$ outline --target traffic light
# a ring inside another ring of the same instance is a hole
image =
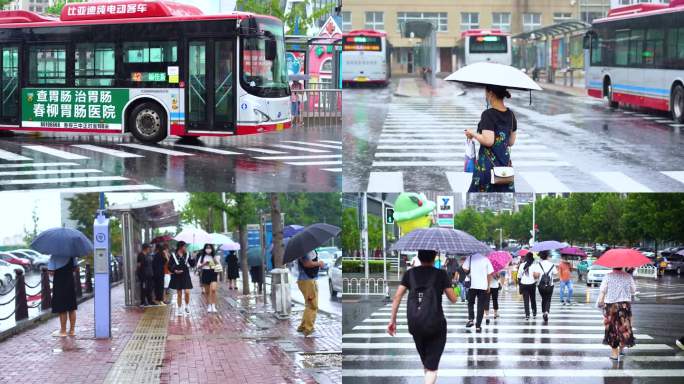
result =
[[[394,224],[395,221],[394,216],[394,208],[388,207],[386,207],[385,210],[385,223],[389,225]]]

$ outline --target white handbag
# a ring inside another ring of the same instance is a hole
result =
[[[491,184],[510,184],[514,182],[514,178],[515,174],[513,167],[493,167],[491,171]]]

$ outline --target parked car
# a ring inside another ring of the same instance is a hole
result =
[[[319,273],[325,272],[327,275],[329,271],[329,269],[334,262],[335,260],[334,254],[324,251],[317,251],[319,261],[324,261],[325,265],[325,266],[320,268]]]
[[[31,267],[31,263],[30,260],[20,257],[19,257],[7,252],[0,252],[0,260],[3,260],[9,263],[19,265],[25,268],[25,269],[29,269]]]
[[[11,286],[14,279],[14,272],[12,268],[6,265],[0,265],[0,290],[4,292],[5,291],[5,287],[7,287]]]
[[[602,266],[596,264],[592,264],[589,268],[586,276],[586,280],[587,286],[599,286],[606,274],[610,272],[610,268]]]
[[[665,257],[667,264],[666,271],[673,272],[680,276],[684,270],[684,255],[678,254],[673,252]]]
[[[583,260],[578,263],[576,268],[578,276],[578,280],[581,281],[586,278],[589,268],[592,264],[594,260],[595,259],[586,258],[588,259]]]
[[[25,272],[25,268],[20,265],[10,263],[4,260],[0,260],[0,266],[3,266],[10,269],[10,273],[13,280],[14,277],[16,272],[19,271],[23,273]]]
[[[342,256],[342,250],[336,247],[321,247],[316,250],[319,252],[323,251],[324,252],[328,252],[334,255],[334,257],[337,257]]]
[[[331,297],[336,297],[338,293],[343,291],[342,282],[342,258],[340,255],[335,261],[334,265],[331,268],[328,274],[329,280],[329,288]]]
[[[31,265],[33,270],[40,271],[42,266],[47,266],[49,262],[49,256],[38,253],[34,251],[30,252],[26,250],[13,250],[8,252],[18,257],[27,259],[31,261]]]

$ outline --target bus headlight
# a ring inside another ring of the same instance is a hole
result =
[[[254,113],[258,118],[258,122],[261,123],[270,121],[271,119],[267,114],[255,108],[253,111],[254,111]]]

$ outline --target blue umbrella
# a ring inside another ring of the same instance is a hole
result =
[[[292,237],[303,230],[304,228],[303,226],[299,225],[287,225],[283,230],[283,236],[284,238],[288,238]]]
[[[259,245],[254,247],[249,247],[247,251],[248,264],[250,268],[251,267],[261,266],[262,264],[262,249]]]
[[[392,250],[401,251],[410,251],[429,250],[450,252],[460,254],[474,254],[476,253],[487,254],[492,251],[488,246],[466,232],[449,228],[445,228],[433,227],[434,228],[418,229],[414,230],[402,237],[393,245]]]
[[[38,235],[31,244],[30,248],[44,254],[51,255],[49,267],[56,269],[66,265],[71,258],[79,258],[93,253],[93,244],[84,234],[77,230],[69,228],[59,227],[46,230]]]
[[[544,241],[535,243],[530,249],[531,251],[536,252],[547,251],[565,248],[569,244],[552,240],[551,240],[549,241]]]

